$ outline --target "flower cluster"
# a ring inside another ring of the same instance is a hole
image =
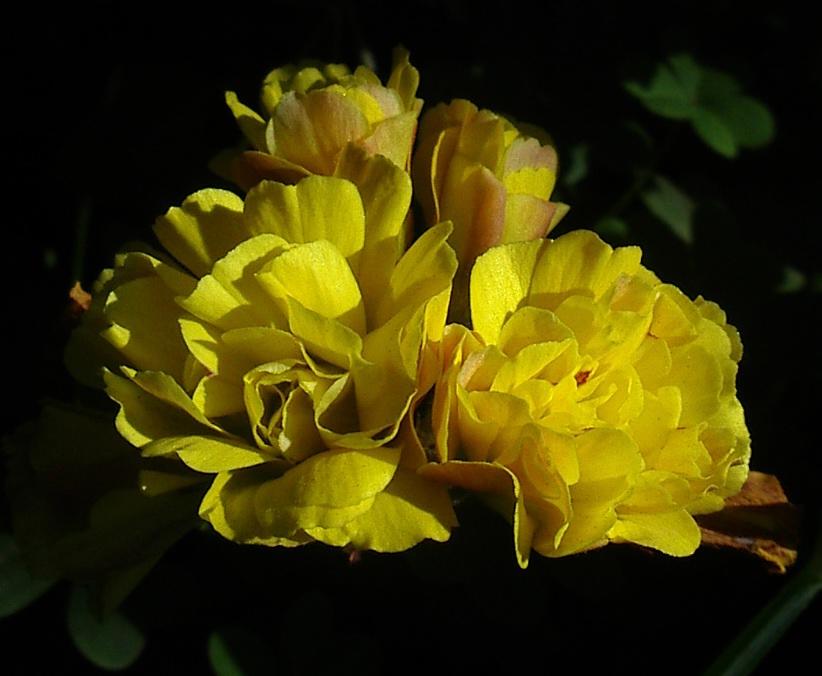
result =
[[[614,542],[632,542],[678,556],[693,553],[701,539],[693,515],[720,510],[746,479],[750,443],[734,384],[742,344],[716,304],[690,299],[643,267],[637,247],[613,249],[587,230],[546,238],[568,208],[551,200],[557,172],[557,155],[545,134],[459,99],[421,113],[417,71],[400,48],[385,85],[369,69],[317,64],[281,67],[264,78],[261,113],[225,95],[249,147],[222,153],[213,166],[240,190],[203,189],[158,218],[153,229],[160,247],[141,246],[120,254],[100,278],[66,353],[70,369],[81,381],[102,388],[119,407],[115,428],[141,460],[138,481],[147,500],[198,490],[198,514],[225,538],[241,543],[293,546],[315,541],[356,550],[402,551],[426,539],[446,541],[457,522],[450,491],[456,487],[480,497],[512,523],[517,561],[525,567],[531,551],[558,557]],[[412,198],[418,200],[425,223],[412,223]]]

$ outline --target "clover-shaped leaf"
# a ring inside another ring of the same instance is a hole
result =
[[[758,100],[743,94],[740,83],[729,74],[713,69],[701,67],[688,53],[670,57],[666,63],[659,64],[647,87],[631,80],[625,83],[626,89],[641,101],[648,110],[662,117],[690,122],[696,134],[714,151],[728,158],[735,157],[741,148],[756,148],[771,142],[774,132],[774,120],[768,108]]]

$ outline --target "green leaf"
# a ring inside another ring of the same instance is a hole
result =
[[[115,671],[126,669],[136,661],[145,647],[145,636],[120,613],[114,613],[101,622],[92,613],[88,605],[85,592],[77,585],[71,591],[67,612],[67,620],[69,633],[77,649],[91,662],[100,668]]]
[[[584,179],[589,172],[589,146],[585,143],[581,143],[570,149],[569,160],[563,168],[561,175],[562,184],[568,187],[572,187]]]
[[[646,207],[670,229],[672,233],[687,244],[691,244],[693,240],[693,219],[695,208],[695,204],[689,196],[667,179],[661,176],[656,175],[652,186],[642,191],[641,197]]]
[[[652,112],[663,117],[675,119],[689,119],[694,111],[698,85],[701,79],[701,72],[699,67],[690,55],[682,54],[671,57],[668,62],[671,65],[659,64],[648,86],[644,87],[636,82],[624,82],[625,88],[636,97]]]
[[[266,651],[262,643],[246,629],[232,627],[226,627],[212,633],[208,640],[208,654],[211,667],[216,676],[254,676],[258,674],[272,673],[270,668],[274,661],[273,657]]]
[[[733,139],[735,147],[759,147],[771,142],[775,125],[771,111],[762,103],[751,97],[742,95],[740,83],[727,73],[710,69],[704,69],[704,76],[699,88],[698,97],[699,106],[703,114],[703,118],[692,120],[699,134],[698,124],[705,124],[704,114],[706,110],[722,123]],[[703,136],[704,141],[720,153],[719,147],[727,148],[729,144],[716,141],[712,142]],[[708,137],[714,138],[716,130],[711,130],[709,125]]]
[[[794,293],[803,289],[806,285],[807,281],[805,275],[798,269],[789,265],[785,265],[782,269],[782,274],[781,279],[775,290],[779,293]]]
[[[691,55],[687,53],[682,53],[669,57],[668,62],[682,92],[689,100],[693,100],[697,97],[697,93],[703,80],[703,70],[697,63]]]
[[[208,653],[210,665],[213,671],[216,676],[247,676],[245,671],[240,667],[222,631],[212,633],[208,640]]]
[[[31,576],[21,556],[20,551],[13,537],[7,533],[0,533],[0,618],[7,617],[21,610],[37,599],[55,584],[57,580],[43,579],[36,579]]]
[[[734,98],[739,95],[741,91],[741,87],[738,81],[732,76],[724,72],[709,68],[704,68],[702,72],[702,77],[696,95],[701,103],[705,103],[720,100],[726,100]]]
[[[728,158],[736,157],[740,147],[751,148],[760,147],[772,141],[775,126],[772,114],[766,106],[754,98],[742,95],[740,83],[730,74],[709,68],[701,68],[689,53],[671,56],[666,63],[660,63],[647,87],[632,81],[624,83],[625,88],[640,100],[648,110],[663,117],[690,121],[697,135],[714,151]]]
[[[691,119],[692,125],[698,136],[714,151],[728,158],[734,158],[738,151],[738,145],[735,137],[728,125],[718,115],[707,109],[701,108],[696,110]]]
[[[628,91],[637,96],[648,110],[662,117],[680,120],[689,119],[694,109],[694,104],[683,96],[667,95],[652,91],[639,93],[641,91],[629,86]]]
[[[627,223],[623,220],[614,216],[609,216],[603,218],[597,222],[594,229],[607,240],[625,240],[629,234],[629,228]]]
[[[761,147],[771,142],[775,132],[775,123],[771,112],[764,104],[753,98],[745,96],[738,96],[731,99],[718,102],[710,108],[718,116],[719,116],[730,130],[739,146],[751,148]]]

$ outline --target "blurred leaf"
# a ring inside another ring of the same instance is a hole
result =
[[[715,114],[721,118],[730,129],[736,141],[741,147],[754,148],[764,146],[772,141],[775,131],[775,122],[769,109],[763,104],[755,99],[745,96],[737,96],[730,99],[726,99],[716,102],[711,108]]]
[[[627,238],[629,234],[629,228],[627,223],[623,220],[617,217],[606,217],[599,220],[595,227],[596,232],[603,236],[607,240],[623,240]]]
[[[728,73],[710,68],[702,68],[702,75],[697,94],[698,98],[702,103],[732,98],[738,95],[741,91],[741,87],[738,81]]]
[[[273,658],[265,649],[262,643],[248,630],[236,627],[225,627],[209,635],[208,644],[208,653],[210,664],[216,676],[250,676],[259,674],[270,673],[269,667],[273,662]]]
[[[13,537],[7,533],[0,533],[0,618],[7,617],[21,610],[37,599],[55,584],[56,580],[32,578],[21,556],[20,551]]]
[[[641,197],[646,207],[670,229],[672,233],[687,244],[691,244],[693,240],[693,219],[695,208],[695,204],[689,196],[667,179],[659,175],[655,175],[653,184],[641,192]]]
[[[100,668],[115,671],[122,670],[132,665],[139,657],[145,646],[145,636],[120,613],[114,613],[102,622],[91,613],[84,590],[75,585],[70,596],[67,615],[69,633],[77,649],[91,662]]]
[[[692,126],[699,137],[714,151],[726,157],[731,158],[735,157],[737,153],[737,142],[732,132],[722,119],[710,110],[701,108],[695,111],[691,119]]]
[[[587,176],[589,169],[589,146],[585,143],[580,143],[573,147],[570,152],[568,161],[564,163],[561,174],[560,174],[563,185],[570,187],[574,186]]]
[[[663,117],[681,120],[688,119],[692,113],[693,103],[689,100],[676,88],[673,82],[661,82],[652,83],[650,88],[644,89],[636,83],[626,83],[626,89],[635,96],[652,112]],[[667,76],[664,80],[670,80]]]
[[[689,54],[679,54],[658,65],[649,85],[645,87],[636,82],[625,82],[626,89],[640,100],[648,110],[663,117],[690,121],[697,135],[714,151],[728,158],[735,157],[740,147],[754,148],[763,146],[772,140],[775,126],[771,111],[758,100],[742,94],[739,82],[730,74],[713,69],[700,67]]]
[[[669,58],[669,66],[663,63],[659,64],[648,86],[644,87],[638,83],[631,81],[624,83],[625,88],[640,100],[646,108],[661,116],[674,119],[689,119],[692,114],[701,75],[698,66],[691,56],[686,53]]]
[[[688,99],[693,100],[696,96],[703,79],[703,71],[690,54],[686,53],[682,53],[669,57],[668,62],[682,91]]]
[[[235,658],[232,650],[229,646],[222,630],[211,634],[208,641],[208,653],[210,665],[214,673],[218,676],[246,676],[246,672],[241,668]]]
[[[805,275],[798,269],[788,265],[782,267],[782,277],[775,290],[779,293],[794,293],[799,291],[805,287],[807,281]]]

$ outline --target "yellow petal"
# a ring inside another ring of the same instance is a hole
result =
[[[332,532],[316,529],[307,531],[318,540],[338,545],[350,545],[357,549],[384,552],[395,552],[407,550],[426,538],[442,543],[449,538],[451,528],[458,524],[453,510],[447,488],[443,485],[426,480],[411,472],[399,470],[389,485],[375,496],[374,501],[368,510]]]
[[[488,344],[497,344],[502,326],[511,314],[519,308],[521,303],[528,295],[534,275],[534,271],[543,243],[538,241],[517,243],[493,248],[478,258],[471,273],[471,317],[474,328]]]
[[[219,418],[240,413],[244,410],[242,394],[242,390],[238,382],[224,377],[209,375],[205,375],[198,382],[191,396],[192,400],[199,410],[209,419]]]
[[[393,52],[393,64],[391,73],[387,82],[387,87],[396,90],[399,94],[405,110],[419,109],[423,102],[415,97],[419,84],[419,74],[417,69],[410,64],[408,50],[402,47],[396,47]]]
[[[205,189],[190,195],[180,207],[173,207],[155,222],[154,231],[163,246],[179,261],[200,278],[210,271],[214,263],[234,247],[252,234],[242,221],[243,199],[230,192],[216,189]]]
[[[238,440],[203,435],[191,436],[165,437],[149,444],[144,450],[144,455],[148,457],[176,454],[187,466],[196,471],[213,474],[251,467],[272,461],[276,458]]]
[[[145,277],[124,283],[109,294],[105,307],[105,315],[112,325],[101,332],[102,337],[118,349],[125,361],[142,370],[163,371],[177,378],[182,378],[182,367],[185,360],[185,349],[177,322],[180,311],[173,299],[171,291],[159,277]]]
[[[257,274],[257,279],[273,298],[282,300],[282,306],[286,305],[285,299],[297,301],[302,307],[324,317],[335,320],[360,335],[366,334],[366,322],[364,306],[358,283],[348,263],[337,248],[328,241],[322,240],[293,247],[273,259]]]
[[[386,441],[395,435],[416,391],[416,382],[401,371],[397,371],[386,364],[361,364],[352,371],[360,427],[364,430],[386,430],[384,437]]]
[[[245,205],[245,218],[255,233],[269,232],[278,235],[288,242],[297,244],[323,240],[331,242],[356,270],[355,259],[364,246],[365,236],[365,214],[361,197],[355,185],[347,180],[325,176],[309,176],[293,187],[265,180],[247,194]]]
[[[117,429],[129,442],[138,447],[142,447],[153,441],[164,437],[222,433],[221,429],[210,422],[196,407],[190,398],[172,378],[163,373],[151,372],[136,372],[124,368],[127,378],[106,371],[104,375],[107,394],[121,406],[116,421]]]
[[[362,250],[355,273],[358,279],[368,316],[369,326],[374,326],[375,320],[371,317],[387,287],[396,262],[402,255],[411,236],[410,206],[412,195],[411,181],[408,174],[385,157],[378,155],[369,156],[364,150],[349,144],[343,151],[335,171],[335,176],[347,179],[355,183],[361,195],[364,209],[365,232]]]
[[[513,194],[509,193],[506,198],[503,229],[500,243],[505,243],[534,240],[546,236],[554,224],[558,205],[528,194]]]
[[[189,296],[178,300],[180,306],[195,316],[224,331],[252,326],[276,326],[284,329],[286,324],[283,310],[256,281],[255,274],[271,259],[287,248],[286,242],[281,238],[271,234],[263,234],[247,240],[237,246],[215,264],[210,274],[203,277]]]
[[[457,265],[454,253],[446,241],[451,231],[450,224],[444,223],[426,231],[411,247],[401,259],[392,273],[389,287],[383,295],[380,305],[374,316],[375,326],[380,326],[405,309],[416,309],[444,290],[449,289]]]
[[[536,300],[535,304],[544,306],[539,297],[545,293],[547,302],[557,302],[549,299],[562,297],[571,292],[589,294],[596,298],[601,297],[616,281],[620,276],[636,274],[640,267],[641,250],[637,247],[624,247],[614,250],[591,231],[575,230],[555,240],[547,242],[530,290]]]
[[[296,300],[288,298],[289,327],[294,336],[298,339],[303,347],[305,358],[319,371],[322,367],[315,362],[325,362],[338,369],[347,370],[362,356],[362,339],[358,333],[336,320],[324,316],[305,307]]]
[[[265,122],[262,117],[250,108],[239,102],[236,92],[228,91],[225,94],[225,100],[236,120],[243,134],[255,149],[260,150],[265,150]]]
[[[405,248],[405,242],[411,233],[407,232],[409,223],[407,219],[412,197],[412,185],[408,174],[385,157],[378,155],[370,156],[357,146],[347,145],[343,151],[335,171],[335,176],[353,182],[357,187],[361,196],[365,221],[367,225],[364,235],[364,248],[377,247],[386,240],[391,241],[396,247],[394,259],[397,259]],[[360,272],[373,272],[361,261]],[[372,257],[371,262],[374,263],[380,260]],[[365,276],[360,274],[361,279]]]
[[[300,529],[320,527],[340,527],[369,508],[377,494],[385,489],[394,475],[400,455],[399,449],[381,448],[370,450],[332,450],[316,455],[293,467],[281,477],[260,486],[255,499],[255,507],[260,520],[272,534],[288,536]]]
[[[699,346],[686,346],[675,351],[672,355],[672,364],[668,381],[678,386],[682,395],[682,412],[680,420],[680,426],[693,425],[708,419],[719,409],[720,403],[719,397],[722,386],[722,374],[715,357]]]
[[[259,520],[254,504],[259,485],[272,478],[275,474],[264,467],[260,469],[246,470],[234,473],[223,473],[216,476],[209,490],[201,502],[199,511],[200,517],[211,523],[215,530],[227,539],[242,543],[292,547],[312,541],[310,537],[301,532],[293,533],[290,537],[273,535]]]
[[[362,147],[372,155],[382,155],[399,168],[407,171],[408,164],[417,127],[417,121],[418,111],[403,112],[391,113],[390,117],[376,120],[372,129],[372,133],[360,142]],[[384,115],[386,111],[380,109],[380,114]],[[393,107],[399,107],[396,103]]]
[[[618,542],[630,542],[655,549],[672,556],[688,556],[694,553],[701,541],[700,530],[692,516],[683,510],[676,511],[622,515],[608,534],[611,539]]]

